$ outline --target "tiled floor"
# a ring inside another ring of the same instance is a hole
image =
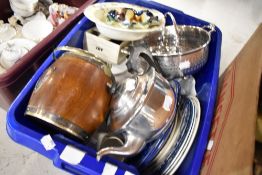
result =
[[[192,1],[176,0],[157,0],[160,2],[181,10],[188,14],[211,22],[217,25],[222,30],[223,36],[221,63],[221,73],[228,65],[240,50],[262,20],[262,0],[219,0],[221,1],[213,0],[196,0]],[[44,175],[49,174],[54,175],[63,174],[67,174],[53,166],[51,161],[40,155],[32,151],[13,142],[7,135],[5,129],[5,122],[6,112],[0,109],[0,174],[3,175],[7,174],[8,175]]]

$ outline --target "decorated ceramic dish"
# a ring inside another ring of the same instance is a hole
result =
[[[119,40],[127,40],[131,41],[140,39],[144,37],[147,33],[159,30],[165,25],[165,20],[164,15],[160,12],[156,10],[152,9],[148,9],[143,7],[131,4],[123,3],[119,3],[113,2],[111,3],[98,3],[87,7],[84,13],[86,17],[95,23],[100,33],[105,36],[112,39]]]
[[[56,27],[62,23],[71,16],[79,9],[75,7],[71,7],[64,4],[53,3],[53,4],[49,6],[49,12],[50,14],[49,19],[53,26]]]

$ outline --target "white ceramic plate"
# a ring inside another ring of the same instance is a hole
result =
[[[100,33],[105,36],[112,39],[124,41],[132,41],[142,39],[147,33],[159,30],[165,25],[165,19],[164,15],[160,12],[156,10],[143,7],[131,4],[126,3],[108,2],[106,3],[98,3],[87,7],[84,12],[85,16],[93,22],[95,23]],[[158,16],[159,22],[160,20],[160,24],[161,25],[146,29],[131,29],[118,27],[110,25],[105,22],[105,13],[112,9],[118,9],[120,8],[131,8],[137,10],[149,10],[154,16]]]
[[[25,38],[32,40],[36,42],[39,42],[47,36],[53,31],[53,25],[47,20],[40,20],[36,19],[26,23],[23,27],[22,29],[22,33]]]

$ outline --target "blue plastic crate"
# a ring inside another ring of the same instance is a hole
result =
[[[63,169],[74,174],[91,174],[93,175],[102,174],[106,164],[114,165],[117,169],[115,173],[117,175],[132,173],[135,174],[139,174],[138,170],[134,166],[106,157],[98,162],[95,157],[96,153],[94,149],[74,141],[59,134],[53,134],[51,135],[56,145],[54,149],[47,152],[40,141],[42,137],[48,134],[48,131],[30,120],[30,118],[23,116],[33,89],[37,81],[42,74],[53,62],[53,56],[50,55],[27,84],[10,107],[7,116],[7,131],[9,135],[14,141],[27,147],[51,159],[56,167]],[[201,106],[201,117],[200,126],[196,137],[188,155],[178,170],[178,174],[198,174],[200,170],[202,161],[206,148],[213,115],[216,97],[219,72],[220,57],[222,36],[221,32],[216,26],[216,32],[212,32],[212,38],[209,49],[209,57],[207,63],[199,72],[194,75],[196,79],[196,87]],[[132,3],[151,8],[155,8],[163,12],[171,11],[175,16],[178,24],[183,24],[200,26],[207,25],[207,22],[198,19],[191,16],[187,15],[180,11],[151,1],[138,1],[124,0],[123,2]],[[58,46],[62,46],[67,45],[82,48],[83,46],[83,42],[84,32],[94,25],[86,18],[84,16]],[[85,152],[86,154],[79,164],[73,165],[60,159],[60,156],[64,149],[67,145],[71,145]],[[57,52],[56,57],[60,56],[62,52]]]

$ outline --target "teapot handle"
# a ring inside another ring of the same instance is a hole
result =
[[[127,63],[126,63],[128,71],[132,73],[144,74],[150,67],[151,66],[153,66],[156,70],[158,73],[161,70],[157,63],[155,62],[149,50],[148,51],[145,47],[139,46],[130,46],[129,49],[130,55],[129,55]],[[142,57],[143,59],[140,58]]]

